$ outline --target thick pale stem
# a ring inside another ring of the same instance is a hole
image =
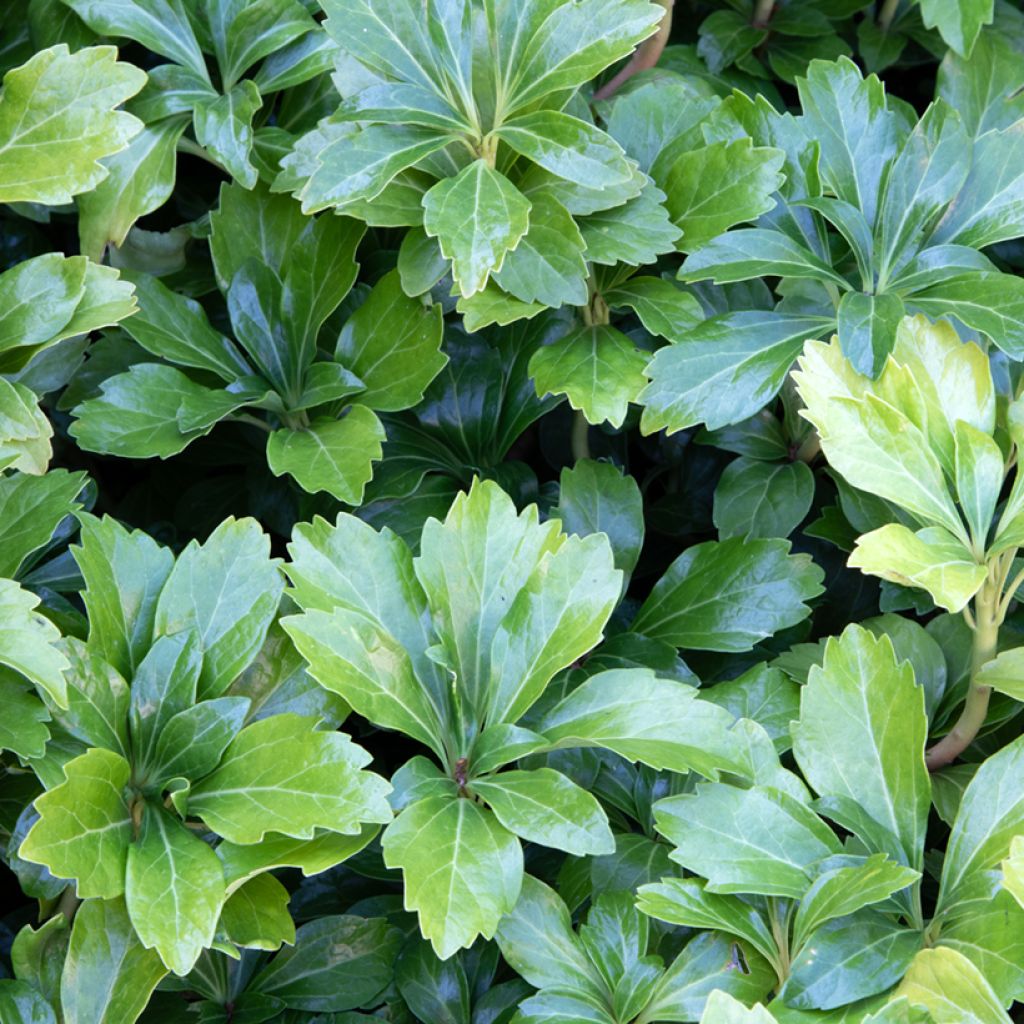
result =
[[[971,675],[967,696],[960,718],[946,736],[926,753],[926,763],[929,771],[935,771],[953,762],[974,740],[986,720],[991,690],[989,686],[978,684],[977,677],[981,667],[996,656],[999,626],[1002,616],[1000,604],[1000,589],[997,580],[992,572],[974,599],[974,618]]]
[[[572,431],[572,453],[575,461],[591,458],[589,442],[589,433],[590,425],[582,411],[576,411]]]
[[[899,4],[899,0],[884,0],[878,16],[878,26],[882,32],[887,32],[896,14]]]
[[[755,28],[762,29],[767,29],[773,13],[776,0],[757,0],[752,20],[752,24]]]
[[[595,93],[593,99],[599,101],[608,99],[626,82],[635,74],[655,67],[667,44],[672,25],[674,0],[656,0],[666,10],[657,32],[646,40],[638,47],[629,63]]]

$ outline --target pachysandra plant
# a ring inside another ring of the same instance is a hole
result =
[[[370,756],[343,733],[320,727],[320,715],[264,711],[264,699],[243,674],[259,653],[276,613],[284,583],[265,536],[254,521],[225,521],[203,545],[190,544],[177,559],[143,533],[127,531],[113,521],[85,518],[76,557],[84,579],[89,628],[87,641],[65,640],[64,692],[46,694],[54,742],[32,764],[47,790],[34,801],[33,821],[17,853],[22,861],[44,865],[56,879],[67,880],[79,900],[99,900],[130,921],[130,942],[138,946],[154,985],[166,970],[186,975],[205,948],[260,945],[267,937],[231,927],[234,920],[246,924],[245,902],[288,899],[279,882],[262,873],[276,865],[340,860],[366,842],[362,826],[391,820],[386,780],[363,770]],[[102,955],[102,933],[83,936],[79,956]],[[114,988],[139,984],[129,971],[113,976]],[[80,922],[92,919],[79,911],[69,940],[74,949]],[[75,998],[73,973],[64,999]],[[154,950],[158,961],[140,950]]]
[[[384,430],[375,410],[398,411],[416,403],[446,360],[441,351],[441,307],[405,296],[394,271],[384,276],[340,327],[331,318],[352,288],[359,267],[354,258],[364,230],[355,220],[329,216],[306,218],[291,199],[233,185],[223,188],[219,208],[211,217],[211,246],[217,278],[225,299],[235,341],[216,330],[199,303],[173,291],[153,276],[131,272],[141,307],[137,315],[123,326],[135,341],[162,362],[140,362],[100,383],[99,394],[75,407],[72,433],[84,449],[138,458],[173,456],[225,419],[241,420],[265,431],[267,464],[275,475],[291,475],[308,492],[327,491],[341,501],[358,504],[381,451]],[[321,331],[330,331],[330,356],[321,353]]]
[[[925,916],[921,889],[932,786],[924,758],[928,727],[924,692],[908,662],[897,659],[890,640],[853,625],[826,645],[822,664],[814,666],[801,694],[799,716],[792,724],[793,752],[804,781],[791,772],[776,776],[777,785],[736,786],[724,781],[698,784],[693,792],[664,799],[654,806],[657,829],[676,846],[671,856],[697,877],[668,879],[640,888],[640,908],[650,915],[676,924],[707,928],[744,939],[775,968],[775,1000],[785,1008],[827,1011],[858,1003],[865,1015],[899,993],[930,966],[940,987],[959,969],[981,977],[1000,1005],[1021,997],[1024,975],[1014,953],[1024,921],[1021,908],[1001,886],[999,868],[1024,820],[1020,798],[1024,745],[1014,742],[984,761],[963,793],[939,876],[938,892],[930,918]],[[1006,802],[990,800],[993,784],[1014,794]],[[845,845],[836,835],[833,823],[851,834]],[[935,992],[925,1006],[940,1002]]]
[[[900,320],[907,312],[952,317],[992,340],[1012,357],[1019,357],[1024,295],[1020,277],[1002,272],[980,250],[1021,234],[1022,180],[1012,172],[1005,179],[999,167],[1016,166],[1020,129],[991,129],[972,139],[958,112],[940,96],[916,122],[903,104],[889,99],[876,76],[863,77],[852,61],[813,62],[798,83],[804,113],[798,118],[776,112],[763,100],[735,94],[712,113],[705,131],[709,138],[731,138],[741,130],[760,143],[770,140],[787,151],[787,190],[778,205],[751,228],[729,231],[691,253],[679,273],[684,281],[740,282],[769,275],[783,279],[776,308],[735,310],[710,318],[657,354],[647,371],[652,383],[641,393],[645,430],[679,430],[702,421],[712,429],[747,418],[775,394],[807,337],[823,337],[837,331],[842,349],[858,371],[875,377],[883,366]]]
[[[605,535],[565,536],[557,519],[540,523],[534,506],[521,513],[496,484],[484,481],[457,497],[445,521],[427,520],[416,559],[401,540],[385,528],[380,534],[353,516],[342,514],[333,527],[323,521],[297,527],[288,568],[292,597],[305,613],[282,621],[316,678],[376,725],[404,733],[429,748],[436,760],[414,756],[393,776],[395,819],[381,838],[386,865],[402,869],[407,909],[418,912],[421,931],[443,959],[482,935],[492,938],[501,918],[515,906],[523,880],[522,838],[579,855],[611,853],[615,843],[604,811],[594,797],[554,768],[506,768],[527,755],[568,748],[600,747],[648,764],[716,776],[719,769],[742,771],[742,754],[729,732],[733,717],[723,709],[699,699],[693,689],[645,670],[608,671],[590,677],[526,724],[519,724],[544,694],[553,677],[596,646],[620,593],[622,578]],[[368,566],[381,585],[369,592],[362,582]]]
[[[928,754],[929,767],[940,768],[962,753],[984,725],[992,687],[1020,696],[1012,650],[996,660],[1000,628],[1022,579],[1013,570],[1024,523],[1024,485],[1017,469],[1010,494],[1000,508],[1000,498],[1021,437],[1016,402],[1011,401],[997,420],[997,395],[987,354],[972,341],[962,342],[949,324],[918,317],[901,321],[890,354],[876,381],[857,373],[837,343],[809,342],[794,377],[829,464],[854,486],[890,503],[893,520],[858,538],[849,565],[894,582],[926,590],[937,605],[952,613],[963,613],[973,637],[971,677],[960,719]]]

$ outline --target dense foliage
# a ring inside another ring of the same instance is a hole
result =
[[[9,0],[0,13],[0,868],[0,1024],[658,1024],[1010,1024],[1024,994],[1024,326],[1024,12],[1001,0]]]

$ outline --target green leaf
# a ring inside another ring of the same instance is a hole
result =
[[[371,758],[344,733],[318,731],[316,719],[285,713],[251,723],[232,740],[216,771],[192,787],[188,800],[189,812],[200,816],[215,831],[234,844],[258,843],[271,830],[299,838],[312,838],[316,827],[354,834],[363,822],[387,822],[392,816],[385,797],[390,787],[378,776],[361,770]]]
[[[378,726],[401,731],[430,747],[443,758],[445,709],[417,679],[412,661],[399,641],[378,624],[353,609],[338,606],[330,614],[317,609],[283,620],[284,627],[309,665],[309,672],[328,689],[342,696],[351,707]]]
[[[743,311],[716,316],[698,325],[674,343],[657,351],[645,372],[651,381],[638,397],[644,407],[641,429],[647,435],[666,428],[671,434],[702,422],[711,430],[741,422],[756,413],[777,394],[807,338],[819,336],[833,328],[834,322],[820,317],[762,311]]]
[[[0,477],[0,577],[16,577],[28,558],[49,542],[54,532],[65,517],[80,507],[75,501],[88,479],[81,473],[69,473],[64,470],[54,470],[40,477],[18,473]]]
[[[972,899],[972,886],[987,885],[987,875],[1006,857],[1012,838],[1024,829],[1024,738],[1018,738],[984,761],[964,793],[950,837],[943,866],[936,916],[947,913],[959,903]]]
[[[588,302],[587,281],[588,272],[584,256],[586,244],[580,231],[572,217],[561,203],[545,192],[535,192],[529,197],[532,205],[529,229],[516,247],[507,254],[501,269],[492,276],[494,282],[522,303],[538,303],[556,308],[565,304],[584,306]],[[479,298],[488,293],[486,289],[473,298]]]
[[[718,771],[740,771],[739,746],[730,731],[734,721],[731,713],[697,696],[695,688],[672,680],[657,678],[649,668],[606,670],[587,679],[544,715],[537,727],[554,748],[605,747],[630,760],[681,773],[693,770],[709,778],[717,778]]]
[[[1017,700],[1024,700],[1024,648],[1018,647],[1000,652],[996,657],[981,666],[976,677],[977,685],[988,686]]]
[[[219,927],[234,944],[248,948],[276,951],[282,944],[295,945],[296,929],[288,909],[291,893],[270,873],[256,876],[238,888],[225,902],[220,916]]]
[[[145,127],[122,152],[106,158],[104,165],[109,174],[91,191],[76,199],[79,212],[79,234],[82,252],[93,260],[100,261],[108,244],[122,247],[130,230],[139,219],[161,207],[169,198],[174,188],[176,167],[176,147],[187,124],[185,117],[167,119]]]
[[[515,971],[533,986],[540,989],[559,988],[584,992],[601,997],[603,981],[573,932],[568,909],[554,890],[531,876],[525,875],[522,882],[522,890],[514,909],[503,918],[495,936],[503,957]]]
[[[768,463],[741,456],[726,467],[715,490],[713,512],[713,520],[721,538],[740,536],[756,538],[789,536],[804,519],[810,510],[814,495],[814,475],[803,461]]]
[[[828,921],[847,916],[863,908],[882,901],[920,878],[919,872],[888,859],[882,854],[873,854],[861,864],[830,869],[819,875],[801,901],[794,922],[794,945],[801,948],[819,927]]]
[[[230,340],[211,326],[205,311],[196,301],[172,291],[157,278],[145,273],[126,271],[124,277],[134,284],[140,307],[138,313],[126,322],[125,329],[145,350],[160,358],[176,364],[211,372],[229,384],[253,374],[253,369]]]
[[[114,109],[141,90],[146,74],[130,64],[118,62],[116,48],[109,46],[88,47],[72,54],[66,45],[60,44],[36,53],[27,63],[5,75],[3,95],[0,104],[0,202],[26,201],[57,205],[69,203],[74,195],[89,191],[106,178],[109,172],[99,161],[123,150],[143,126],[137,118]]]
[[[964,57],[970,56],[975,42],[983,26],[991,23],[993,19],[993,0],[963,0],[957,3],[950,0],[920,0],[922,20],[926,28],[937,28],[943,39],[955,52]]]
[[[319,418],[303,429],[280,428],[270,435],[267,444],[267,459],[269,467],[276,476],[289,475],[308,493],[328,492],[340,501],[355,505],[361,502],[364,490],[373,475],[373,463],[381,458],[385,431],[376,414],[365,406],[356,404],[349,407],[342,419]]]
[[[401,934],[383,919],[332,914],[309,922],[297,929],[295,945],[279,954],[253,978],[246,991],[262,993],[280,1000],[290,1007],[312,1013],[339,1012],[372,1002],[392,980]]]
[[[156,950],[167,968],[183,977],[192,969],[201,952],[211,944],[224,900],[224,879],[220,862],[212,849],[160,806],[145,806],[139,836],[128,848],[125,896],[129,917],[144,946]]]
[[[966,541],[963,527],[948,490],[940,463],[930,447],[925,434],[900,408],[895,407],[871,390],[870,381],[856,373],[840,353],[836,340],[829,345],[817,342],[808,342],[794,377],[806,408],[803,414],[817,427],[824,451],[832,467],[854,486],[891,501],[929,522],[940,525]],[[910,387],[897,392],[897,400],[910,403]]]
[[[939,947],[918,951],[896,993],[913,1002],[927,1007],[936,1024],[1010,1024],[1010,1018],[986,981],[982,973],[961,954],[949,948]]]
[[[1003,880],[1003,885],[1024,908],[1024,836],[1016,836],[1011,840],[1008,857],[1002,862]]]
[[[194,109],[194,127],[197,141],[244,187],[253,188],[258,180],[258,173],[250,158],[253,144],[253,120],[262,105],[262,97],[256,84],[250,80],[242,80],[223,95],[198,101]]]
[[[67,659],[54,645],[59,638],[59,632],[51,622],[36,610],[40,603],[38,597],[12,580],[0,578],[0,665],[5,665],[25,676],[39,687],[59,706],[66,706],[67,700],[64,672],[68,665]]]
[[[144,947],[134,931],[123,900],[85,900],[75,915],[66,962],[61,977],[61,1004],[66,1024],[124,1024],[135,1021],[143,1011],[154,989],[167,973],[157,953]]]
[[[580,327],[553,343],[539,348],[530,359],[529,372],[533,376],[538,396],[550,393],[566,395],[572,407],[583,412],[589,423],[599,424],[607,420],[613,427],[621,427],[631,402],[636,400],[645,383],[644,372],[648,357],[624,334],[607,324]]]
[[[627,308],[633,310],[648,331],[674,342],[683,336],[703,319],[703,312],[696,298],[663,278],[641,276],[635,277],[603,293],[605,300],[612,309]]]
[[[557,550],[545,555],[514,597],[494,634],[490,652],[490,675],[486,683],[485,715],[488,724],[517,721],[540,697],[553,676],[598,645],[602,637],[602,631],[622,591],[622,574],[615,569],[609,541],[602,533],[583,538],[567,537]]]
[[[586,247],[585,258],[590,263],[612,266],[619,262],[637,266],[655,262],[658,256],[673,251],[682,231],[671,222],[664,204],[665,194],[648,179],[639,194],[618,206],[598,211],[586,210],[588,215],[579,217],[578,224]]]
[[[678,247],[689,253],[737,224],[754,220],[775,207],[773,195],[783,183],[784,177],[780,172],[786,155],[780,150],[768,147],[755,147],[749,137],[729,142],[718,142],[680,154],[662,176],[655,174],[656,182],[667,193],[666,208],[673,223],[684,231]]]
[[[460,295],[467,298],[484,289],[490,275],[500,270],[507,253],[516,247],[528,230],[531,203],[508,179],[481,160],[475,160],[453,178],[445,178],[430,189],[424,198],[424,229],[428,235],[437,238],[443,255],[452,261],[453,276]]]
[[[56,1024],[56,1018],[51,1006],[39,991],[26,981],[10,979],[5,979],[0,982],[0,1013],[6,1024]]]
[[[12,751],[21,758],[39,758],[44,755],[46,744],[50,737],[50,732],[45,723],[50,720],[50,714],[31,685],[25,681],[21,675],[6,668],[0,668],[0,699],[5,710],[4,718],[0,722],[0,749]]]
[[[250,701],[244,697],[223,697],[205,701],[179,712],[168,720],[156,739],[156,744],[150,763],[151,778],[159,784],[175,778],[196,779],[213,772],[230,742],[242,727],[250,706]]]
[[[615,844],[605,813],[597,799],[561,773],[549,768],[539,768],[530,771],[514,770],[471,781],[469,788],[486,802],[503,826],[522,838],[578,856],[603,855],[614,852]]]
[[[882,177],[899,143],[900,119],[888,107],[883,85],[874,74],[865,79],[852,61],[844,57],[834,62],[811,60],[805,77],[796,80],[803,111],[802,120],[810,137],[820,142],[820,173],[827,190],[862,213],[869,224],[874,223]]]
[[[803,620],[810,612],[805,602],[821,593],[822,572],[806,554],[790,555],[790,544],[781,540],[747,540],[732,538],[718,542],[708,542],[690,547],[674,561],[643,604],[631,628],[681,648],[738,652],[751,649],[757,642]]]
[[[1024,116],[1024,98],[1017,92],[1019,69],[1016,52],[1009,39],[996,32],[981,32],[968,59],[952,51],[947,52],[938,70],[936,93],[958,112],[971,135],[976,138],[993,129],[1003,130]]]
[[[71,664],[66,672],[68,708],[57,712],[55,717],[66,731],[90,747],[101,747],[127,757],[130,751],[128,720],[131,699],[128,685],[122,676],[87,645],[73,638],[63,640],[62,649]]]
[[[895,840],[895,847],[877,850],[920,871],[930,799],[930,782],[923,758],[928,729],[923,689],[916,684],[910,663],[898,662],[890,640],[884,636],[877,638],[858,626],[849,626],[840,638],[827,641],[823,666],[813,668],[801,697],[800,719],[793,727],[794,753],[805,777],[821,796],[846,798],[858,805]],[[870,837],[861,837],[870,848]]]
[[[395,982],[405,1003],[418,1019],[435,1021],[439,1024],[467,1024],[470,1020],[470,990],[466,972],[459,957],[442,962],[435,956],[429,944],[424,942],[415,942],[403,949],[395,968]]]
[[[749,1009],[722,989],[715,989],[709,997],[699,1024],[777,1024],[775,1017],[759,1003]]]
[[[556,110],[542,110],[515,117],[502,123],[495,134],[517,152],[557,176],[590,188],[603,189],[622,184],[632,179],[633,171],[622,148],[607,133],[586,122]]]
[[[0,469],[10,468],[35,475],[44,474],[52,454],[50,439],[54,431],[48,419],[39,406],[37,396],[25,386],[11,383],[0,376]]]
[[[855,916],[831,921],[820,928],[808,939],[808,946],[795,957],[790,975],[779,991],[779,999],[788,1006],[803,1009],[831,1010],[885,991],[902,977],[923,943],[920,932],[903,927],[881,914],[863,912]]]
[[[840,301],[837,311],[837,330],[842,350],[857,372],[873,377],[877,376],[891,350],[898,325],[905,313],[903,302],[897,295],[885,292],[870,295],[859,292],[846,292]]]
[[[553,513],[567,533],[582,537],[603,532],[608,538],[613,551],[616,568],[627,574],[633,570],[639,557],[644,537],[644,528],[642,496],[635,480],[612,463],[583,459],[561,471],[559,490],[559,504]]]
[[[403,870],[405,908],[418,914],[421,933],[431,942],[438,956],[445,960],[460,948],[470,946],[479,934],[492,939],[501,918],[515,907],[523,877],[523,858],[519,840],[502,826],[492,812],[467,799],[438,796],[420,800],[406,807],[385,831],[381,842],[386,866]]]
[[[128,531],[109,515],[101,519],[80,513],[80,547],[71,549],[86,585],[82,595],[89,619],[89,645],[124,677],[130,679],[148,650],[152,640],[157,601],[174,564],[173,554],[140,530]]]
[[[776,942],[762,913],[743,899],[733,895],[723,895],[708,891],[704,882],[695,878],[664,878],[661,882],[644,885],[639,888],[637,906],[645,914],[668,923],[687,927],[714,930],[743,938],[767,958],[775,959],[777,955]]]
[[[300,37],[318,27],[302,4],[293,0],[264,0],[255,4],[244,6],[229,5],[227,9],[234,17],[210,17],[215,52],[224,82],[229,86],[258,61],[282,49]]]
[[[708,279],[720,284],[767,276],[817,280],[835,285],[844,290],[849,290],[849,283],[809,249],[779,230],[758,228],[729,231],[691,252],[679,273],[679,279],[690,282]]]
[[[359,395],[360,403],[378,411],[396,411],[416,405],[423,397],[425,389],[447,363],[447,357],[440,351],[443,329],[441,305],[427,304],[407,296],[402,288],[398,271],[392,271],[378,281],[365,301],[347,322],[341,332],[335,350],[335,358],[356,375],[366,387]]]
[[[79,898],[97,897],[107,900],[124,892],[126,859],[132,836],[132,822],[123,792],[130,778],[130,767],[123,757],[110,751],[94,748],[65,764],[65,781],[36,798],[36,808],[40,816],[19,849],[21,859],[46,865],[57,877],[76,879]]]
[[[751,893],[800,899],[814,879],[816,862],[843,850],[833,831],[805,804],[779,790],[758,786],[743,790],[723,783],[704,783],[691,794],[668,797],[655,804],[655,828],[676,846],[672,859],[708,880],[707,890],[716,893]]]
[[[914,532],[901,524],[889,524],[859,537],[848,564],[870,575],[875,575],[899,584],[925,588],[938,605],[952,612],[960,612],[980,588],[987,576],[987,566],[978,563],[963,544],[941,527],[931,527]]]

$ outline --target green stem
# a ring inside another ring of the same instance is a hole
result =
[[[253,415],[245,413],[237,413],[230,417],[231,420],[257,427],[271,434],[272,429],[268,423],[261,419]]]
[[[884,0],[878,16],[878,26],[883,33],[887,32],[891,25],[899,5],[899,0]]]
[[[953,762],[974,740],[985,721],[988,709],[991,687],[977,683],[977,676],[982,666],[996,656],[999,626],[1002,620],[999,581],[1002,566],[998,560],[990,566],[989,575],[974,598],[972,655],[971,674],[966,700],[960,717],[949,733],[926,753],[926,763],[929,771],[935,771]]]
[[[63,913],[69,924],[73,921],[76,912],[81,902],[73,885],[69,885],[63,892],[58,902],[54,913],[54,917],[58,913]]]
[[[656,66],[667,44],[672,26],[674,0],[655,0],[666,10],[657,32],[640,44],[629,63],[604,85],[594,93],[593,100],[597,102],[608,99],[635,74]]]
[[[572,452],[575,461],[591,458],[589,442],[589,433],[590,425],[582,411],[576,411],[572,431]]]
[[[225,167],[220,162],[210,155],[206,149],[185,136],[182,136],[177,143],[177,151],[198,157],[204,160],[220,170],[225,174],[229,173]]]

